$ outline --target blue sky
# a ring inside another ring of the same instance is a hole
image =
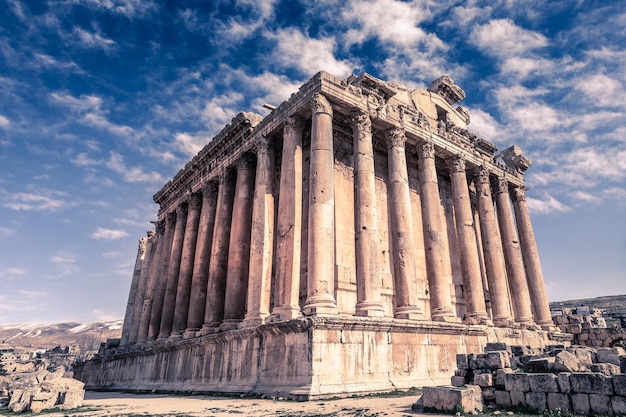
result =
[[[124,0],[0,0],[0,323],[82,321],[122,318],[138,242],[157,215],[152,196],[240,110],[266,114],[262,103],[279,104],[320,69],[340,77],[365,72],[418,89],[443,74],[449,74],[468,94],[463,104],[471,113],[470,130],[502,148],[517,143],[534,163],[527,173],[528,194],[550,301],[626,293],[626,10],[622,1],[512,0],[495,1],[299,0],[180,1]]]

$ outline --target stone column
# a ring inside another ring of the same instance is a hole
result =
[[[213,237],[217,205],[217,194],[218,186],[216,182],[211,181],[203,185],[202,192],[202,204],[201,211],[193,271],[192,276],[191,293],[187,323],[187,328],[184,334],[184,338],[191,338],[196,336],[204,321],[204,317],[207,298],[207,290],[212,241]]]
[[[177,290],[180,270],[186,225],[187,213],[187,204],[180,204],[176,210],[176,222],[170,255],[163,305],[163,310],[161,320],[161,324],[158,339],[164,339],[169,337],[171,333],[173,325]]]
[[[174,319],[171,338],[181,338],[187,326],[187,320],[189,309],[192,279],[197,241],[200,216],[201,202],[201,195],[197,193],[190,194],[188,209],[180,269],[176,297],[174,313]]]
[[[354,173],[355,195],[355,235],[357,302],[354,314],[358,316],[380,317],[384,315],[384,310],[381,300],[381,288],[380,270],[378,264],[378,241],[375,182],[374,158],[370,116],[366,113],[361,111],[356,111],[351,114],[354,143]]]
[[[476,190],[479,219],[487,280],[489,288],[489,296],[491,304],[492,318],[494,325],[500,327],[510,327],[513,319],[510,313],[510,303],[501,239],[500,239],[491,191],[489,171],[484,167],[478,167],[474,181]]]
[[[275,306],[271,314],[281,320],[285,320],[300,317],[301,313],[299,302],[300,278],[301,244],[302,209],[302,137],[303,121],[300,117],[296,116],[287,119],[283,129],[283,144],[279,192],[276,244],[276,265]]]
[[[477,247],[477,242],[470,199],[465,170],[466,166],[465,161],[460,157],[456,156],[447,160],[450,172],[456,227],[459,245],[464,286],[463,292],[466,303],[466,312],[463,322],[469,324],[490,324],[486,309],[480,264]]]
[[[217,331],[222,321],[224,313],[224,300],[227,271],[232,214],[235,190],[235,172],[229,169],[220,175],[219,193],[218,198],[209,269],[209,278],[207,289],[204,323],[198,335],[203,335]]]
[[[174,211],[166,215],[162,252],[160,258],[160,263],[157,272],[154,295],[152,304],[149,330],[148,337],[149,340],[156,340],[159,335],[162,315],[166,288],[170,259],[176,221],[176,212]]]
[[[155,232],[153,247],[154,255],[150,266],[144,299],[142,302],[141,321],[139,326],[137,338],[137,343],[142,343],[147,340],[150,325],[150,321],[152,310],[153,300],[155,296],[155,289],[157,285],[158,279],[159,268],[161,264],[163,248],[165,246],[164,241],[165,224],[162,220],[155,223],[156,234]]]
[[[525,188],[514,188],[514,197],[513,202],[520,241],[522,254],[531,301],[535,315],[535,322],[545,330],[553,330],[554,328],[546,292],[544,279],[541,266],[535,238],[530,217],[526,203]]]
[[[125,315],[120,342],[120,346],[126,346],[129,342],[131,328],[136,319],[134,312],[136,298],[138,294],[138,287],[142,268],[146,255],[147,238],[141,238],[139,241],[135,264],[133,271]]]
[[[255,181],[251,231],[249,271],[246,314],[242,326],[249,327],[265,323],[270,314],[270,300],[272,271],[273,249],[274,221],[275,210],[274,205],[273,185],[274,173],[274,151],[272,146],[265,137],[261,137],[257,145],[257,161]]]
[[[434,145],[429,142],[423,142],[417,145],[419,160],[420,183],[422,216],[426,264],[429,289],[431,317],[432,321],[459,322],[452,309],[451,294],[452,277],[446,274],[444,252],[444,245],[447,245],[447,237],[444,231],[442,222],[440,196],[435,161],[435,154]]]
[[[395,292],[395,317],[406,319],[423,319],[423,313],[418,306],[418,287],[415,269],[415,250],[413,226],[405,148],[406,136],[401,129],[396,128],[386,131],[386,136],[388,151],[388,200],[391,224],[391,233],[393,245],[393,265]]]
[[[307,270],[307,299],[304,306],[304,313],[308,315],[325,314],[337,314],[337,308],[334,296],[335,286],[335,227],[334,164],[332,120],[333,116],[332,106],[324,95],[317,93],[312,100],[312,120],[310,154],[309,188],[308,247]]]
[[[237,164],[237,174],[228,257],[223,323],[219,326],[221,330],[228,330],[236,328],[245,315],[249,268],[250,268],[250,247],[252,214],[255,176],[255,163],[253,155],[245,154]]]
[[[152,231],[148,231],[147,236],[144,260],[143,261],[134,302],[133,313],[133,320],[130,329],[128,342],[133,345],[137,342],[140,324],[142,315],[144,299],[145,299],[150,270],[152,262],[155,257],[155,247],[154,243],[157,235]]]
[[[508,181],[504,178],[498,178],[495,189],[497,214],[502,241],[505,262],[514,313],[516,322],[526,326],[534,324],[532,318],[530,297],[525,277],[523,264],[520,251],[518,238],[516,234],[514,220],[511,206]]]

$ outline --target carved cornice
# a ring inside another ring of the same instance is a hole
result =
[[[406,137],[405,132],[401,129],[397,128],[393,128],[385,131],[385,136],[387,143],[388,148],[396,147],[400,147],[405,148],[406,141]]]
[[[326,97],[323,94],[317,93],[312,97],[311,103],[311,107],[313,114],[318,114],[322,113],[330,115],[332,118],[333,112],[332,106]]]
[[[465,160],[461,157],[457,155],[447,159],[446,161],[449,169],[451,173],[456,173],[461,172],[465,173],[466,168],[466,164]]]

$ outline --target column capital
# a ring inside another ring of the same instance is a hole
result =
[[[273,148],[273,144],[270,140],[270,139],[263,135],[262,135],[255,141],[254,146],[255,149],[258,155],[260,153],[266,154]]]
[[[237,164],[237,169],[238,171],[243,170],[255,170],[255,159],[254,155],[248,153],[244,153],[238,161]]]
[[[166,214],[166,227],[168,226],[172,226],[176,223],[177,215],[178,207],[177,209]]]
[[[371,120],[369,114],[359,109],[354,109],[356,110],[351,111],[350,115],[351,119],[351,124],[353,128],[359,131],[371,132]]]
[[[178,205],[176,209],[176,217],[179,218],[182,216],[186,215],[186,214],[188,210],[188,205],[187,205],[183,203],[179,205]]]
[[[495,194],[508,193],[509,193],[509,182],[503,177],[498,177],[494,184],[494,188]]]
[[[417,144],[417,149],[421,158],[429,158],[434,159],[435,157],[435,152],[434,145],[432,142],[428,141],[421,141],[423,142]]]
[[[388,148],[396,147],[400,147],[405,148],[406,141],[406,137],[405,132],[400,128],[396,127],[385,131],[385,135],[387,142]]]
[[[294,115],[287,118],[283,127],[283,136],[293,132],[301,132],[304,126],[304,121],[301,116]]]
[[[236,177],[236,169],[227,168],[220,172],[218,176],[220,186],[224,185],[225,183],[229,183],[233,181]]]
[[[526,195],[525,190],[526,192],[526,187],[521,186],[523,187],[516,187],[512,189],[513,193],[513,201],[526,201]]]
[[[333,116],[333,111],[332,106],[328,100],[324,95],[320,93],[316,93],[312,98],[311,104],[312,106],[312,111],[314,114],[319,113],[323,113]]]
[[[466,163],[464,159],[460,156],[456,155],[445,160],[451,173],[465,172],[466,168]]]
[[[218,182],[214,181],[208,181],[203,184],[201,191],[204,198],[210,195],[215,195],[213,194],[217,193],[219,187]]]
[[[165,220],[159,220],[154,222],[155,228],[156,233],[159,235],[163,235],[165,230]]]
[[[474,182],[477,184],[485,184],[489,185],[490,183],[490,174],[489,170],[485,167],[484,166],[480,166],[475,169],[473,173],[474,175]]]
[[[155,231],[147,231],[146,234],[147,232],[147,237],[150,238],[151,238],[155,235]]]
[[[201,205],[202,199],[201,193],[191,193],[189,197],[189,203],[188,208],[189,210],[196,209],[200,209]]]

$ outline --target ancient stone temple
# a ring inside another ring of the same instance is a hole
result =
[[[343,80],[321,72],[265,117],[241,112],[153,197],[159,208],[156,230],[140,241],[120,347],[77,367],[75,375],[91,388],[216,392],[258,393],[307,399],[447,383],[456,368],[455,354],[481,351],[487,341],[541,347],[560,339],[553,328],[537,248],[526,203],[523,173],[531,164],[516,145],[498,153],[497,147],[467,131],[471,116],[458,104],[466,95],[447,75],[436,80],[425,90],[414,90],[364,74]]]

